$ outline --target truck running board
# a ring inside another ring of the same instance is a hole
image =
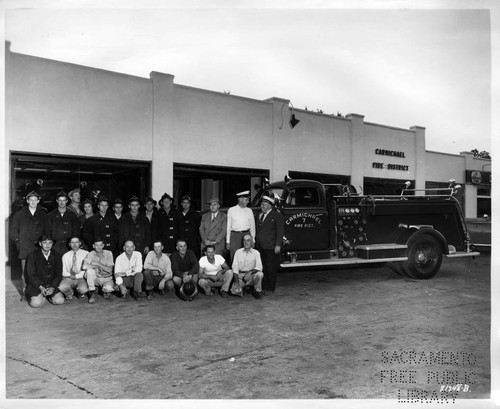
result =
[[[343,259],[339,258],[335,259],[313,260],[299,260],[295,262],[285,262],[280,264],[281,268],[286,269],[315,266],[322,266],[345,265],[367,264],[374,263],[382,263],[389,262],[406,261],[408,257],[392,257],[390,258],[369,259],[355,258],[347,258]]]
[[[475,251],[466,252],[464,251],[460,251],[458,252],[452,253],[444,255],[445,257],[450,258],[471,257],[475,257],[480,255],[480,253]]]

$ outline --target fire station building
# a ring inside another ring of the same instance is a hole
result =
[[[491,161],[474,157],[469,151],[456,154],[427,151],[425,147],[425,127],[412,125],[407,129],[367,122],[362,114],[352,113],[341,117],[292,108],[289,99],[275,97],[259,100],[177,84],[173,75],[155,72],[144,78],[11,52],[6,44],[6,172],[10,172],[10,196],[4,199],[11,210],[22,204],[26,193],[34,189],[42,194],[42,204],[49,208],[55,207],[54,197],[57,192],[80,187],[125,201],[132,196],[160,198],[166,191],[178,201],[183,194],[190,194],[195,209],[207,210],[206,200],[217,194],[223,201],[223,207],[235,204],[234,193],[248,189],[255,191],[265,177],[274,182],[288,175],[293,178],[309,178],[328,183],[349,183],[365,194],[398,194],[407,180],[417,189],[447,187],[451,178],[462,185],[462,203],[467,219],[491,215]]]

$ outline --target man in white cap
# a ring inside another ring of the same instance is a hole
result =
[[[252,210],[247,207],[250,199],[250,191],[247,190],[236,194],[238,200],[238,204],[228,209],[227,218],[226,247],[230,252],[231,261],[236,250],[242,247],[242,240],[244,235],[249,233],[255,238],[255,222]]]
[[[222,256],[225,249],[227,229],[227,215],[223,212],[219,211],[220,206],[220,202],[217,197],[213,197],[206,203],[210,205],[210,212],[203,214],[199,229],[202,242],[202,248],[210,245],[215,248],[215,253]]]
[[[283,243],[284,227],[284,223],[283,216],[273,208],[274,200],[269,196],[263,195],[261,199],[261,208],[262,212],[259,214],[257,223],[256,248],[260,253],[263,265],[263,271],[264,275],[262,285],[262,289],[264,293],[274,292],[276,283],[276,274],[279,266],[281,249]]]

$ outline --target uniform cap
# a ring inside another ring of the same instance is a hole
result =
[[[123,201],[119,198],[115,198],[113,201],[113,205],[118,204],[122,204],[123,206]]]
[[[191,202],[191,199],[189,195],[184,195],[181,199],[181,201],[187,201]]]
[[[70,198],[74,193],[80,193],[80,188],[76,188],[72,190],[71,190],[68,195],[69,195]]]
[[[150,202],[154,204],[156,206],[157,203],[158,202],[151,197],[146,197],[144,203],[146,204]]]
[[[270,196],[264,195],[261,198],[261,203],[262,201],[266,201],[268,202],[272,205],[274,205],[274,201]]]
[[[102,195],[98,197],[97,202],[98,203],[103,202],[101,201],[105,201],[109,203],[109,199],[104,195]]]
[[[169,200],[173,201],[173,198],[169,195],[170,194],[164,193],[161,198],[160,201],[161,202],[162,202],[166,199],[170,199]]]
[[[38,198],[39,199],[41,199],[41,195],[39,194],[35,191],[33,191],[29,192],[26,196],[26,200],[27,199],[32,196],[34,196]]]
[[[49,234],[45,234],[41,236],[39,241],[42,242],[50,240],[50,241],[54,241],[51,235]]]
[[[236,195],[239,199],[241,197],[245,197],[249,198],[250,196],[250,191],[248,190],[244,191],[243,191],[236,194]]]
[[[65,198],[69,199],[69,197],[64,191],[60,191],[56,196],[56,200],[57,199],[61,197],[67,197]]]
[[[140,199],[136,196],[135,195],[131,197],[128,202],[130,205],[130,203],[135,201],[139,203],[140,203]]]

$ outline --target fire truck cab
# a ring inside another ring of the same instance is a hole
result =
[[[281,268],[294,269],[314,266],[351,265],[373,263],[386,263],[399,274],[419,279],[432,278],[440,268],[443,257],[473,257],[480,254],[471,250],[470,241],[461,206],[454,196],[460,186],[451,181],[448,189],[428,189],[424,191],[409,188],[409,181],[399,195],[386,195],[380,196],[360,195],[352,185],[326,184],[310,180],[292,180],[286,177],[284,181],[263,185],[252,202],[252,206],[257,206],[263,194],[274,197],[276,206],[283,216],[285,229]]]

